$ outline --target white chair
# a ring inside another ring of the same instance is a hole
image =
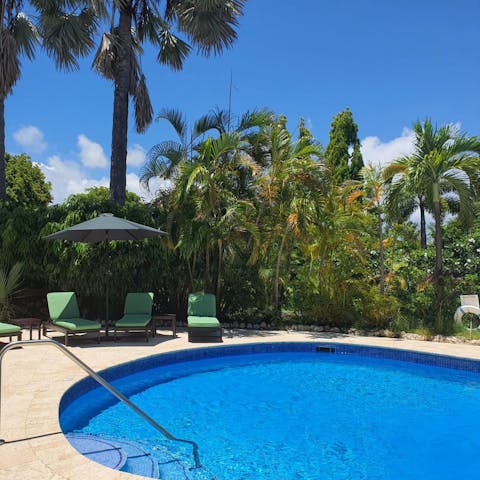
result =
[[[479,299],[478,295],[460,295],[461,305],[462,306],[458,307],[455,313],[454,318],[457,323],[461,323],[463,315],[467,313],[473,314],[480,318],[480,306]],[[472,333],[472,319],[470,316],[470,337]]]

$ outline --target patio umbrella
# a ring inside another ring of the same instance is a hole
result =
[[[124,219],[116,217],[110,213],[103,213],[97,217],[44,237],[48,240],[67,240],[75,242],[90,243],[108,242],[114,240],[131,240],[136,241],[161,236],[167,235],[167,233],[160,230]],[[108,309],[108,286],[106,292],[106,336],[108,336],[108,324],[109,320]]]
[[[116,240],[141,240],[158,236],[167,235],[166,232],[144,225],[140,224],[124,219],[116,217],[110,213],[104,213],[95,218],[81,223],[61,231],[49,235],[44,238],[51,240],[68,240],[77,242],[94,243]]]

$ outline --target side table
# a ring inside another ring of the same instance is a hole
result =
[[[153,315],[152,318],[152,337],[156,336],[157,322],[157,321],[164,320],[169,320],[171,321],[171,325],[172,335],[175,339],[176,335],[176,314],[159,314],[157,315]]]
[[[29,328],[30,334],[30,340],[32,340],[32,331],[33,327],[39,328],[38,329],[38,339],[42,338],[41,337],[41,329],[42,321],[41,319],[28,317],[29,318],[19,318],[13,319],[12,318],[11,323],[15,324],[23,328]]]

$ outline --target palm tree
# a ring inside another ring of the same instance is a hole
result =
[[[161,14],[159,6],[160,2],[151,0],[114,0],[111,16],[111,27],[109,32],[103,35],[101,44],[94,61],[94,68],[104,77],[114,82],[114,98],[110,182],[110,194],[113,201],[122,205],[125,200],[126,178],[126,163],[129,97],[134,98],[136,127],[138,132],[143,132],[152,121],[153,113],[146,85],[146,80],[140,65],[140,58],[142,54],[142,44],[149,42],[158,48],[157,61],[176,70],[181,70],[185,60],[194,46],[203,55],[217,54],[231,46],[237,36],[236,31],[245,0],[166,0]],[[183,35],[185,40],[179,37],[175,32]]]
[[[276,256],[274,274],[274,298],[276,310],[280,312],[281,307],[280,290],[280,277],[282,262],[293,238],[305,238],[310,224],[317,207],[317,196],[321,189],[323,166],[319,161],[322,155],[321,147],[312,141],[312,137],[303,131],[297,141],[293,141],[285,125],[284,119],[280,118],[278,122],[262,130],[263,143],[268,161],[267,165],[258,181],[260,193],[260,202],[262,230],[267,233],[264,244],[264,254],[273,247],[276,251]]]
[[[366,198],[366,209],[372,212],[377,218],[377,231],[379,246],[380,280],[380,292],[383,296],[385,292],[385,259],[384,236],[384,187],[385,185],[382,168],[379,166],[368,165],[360,170],[360,175],[364,182],[352,181],[352,187],[361,187],[355,189],[348,197],[349,202],[355,201],[358,198]]]
[[[454,194],[458,196],[459,215],[465,221],[471,220],[473,209],[473,190],[470,183],[478,173],[480,166],[480,139],[476,137],[470,137],[458,130],[455,126],[448,124],[438,128],[432,124],[431,120],[427,119],[423,123],[418,122],[414,123],[415,141],[415,151],[412,155],[392,163],[385,170],[385,178],[391,178],[394,185],[396,181],[403,182],[412,187],[425,198],[427,204],[432,205],[435,228],[435,247],[436,255],[434,277],[436,284],[440,283],[443,270],[442,247],[442,196]],[[397,174],[398,180],[394,179]]]
[[[87,54],[93,47],[93,35],[96,29],[97,19],[103,15],[103,9],[102,4],[95,0],[65,0],[53,2],[44,2],[37,0],[32,0],[30,4],[35,12],[29,17],[22,9],[24,2],[21,0],[1,1],[0,20],[0,200],[6,200],[5,151],[5,102],[8,95],[12,93],[13,89],[21,74],[21,57],[24,56],[30,60],[34,59],[36,46],[41,45],[49,56],[53,58],[58,68],[67,70],[78,69],[78,64],[76,58]]]
[[[189,271],[192,273],[200,253],[204,255],[205,289],[217,292],[217,300],[220,300],[220,292],[222,265],[224,254],[231,241],[241,234],[254,233],[256,226],[248,219],[253,217],[254,206],[250,202],[238,199],[235,193],[235,187],[241,168],[257,170],[257,166],[244,151],[245,144],[237,133],[224,133],[218,138],[209,138],[201,144],[195,157],[180,164],[178,175],[174,178],[175,184],[172,194],[174,211],[178,211],[184,216],[177,246],[189,265]],[[184,206],[188,205],[189,215],[185,215]],[[215,280],[213,273],[217,272]]]
[[[219,135],[230,133],[238,133],[246,145],[254,145],[253,139],[258,133],[259,129],[272,122],[273,113],[268,110],[260,110],[248,111],[243,114],[236,125],[232,128],[230,115],[227,111],[217,109],[201,117],[194,122],[193,127],[190,131],[185,115],[175,109],[163,109],[157,117],[157,120],[167,120],[174,129],[178,137],[178,141],[167,140],[160,143],[151,148],[147,155],[147,160],[142,169],[140,180],[144,187],[149,188],[149,182],[154,178],[170,179],[176,175],[181,164],[193,158],[194,154],[199,150],[201,143],[205,138],[205,134],[213,130]]]
[[[396,161],[397,166],[395,172],[390,168],[386,170],[387,179],[384,175],[386,191],[386,208],[391,218],[401,221],[410,218],[413,213],[418,209],[420,216],[420,245],[422,249],[427,249],[426,218],[426,211],[432,211],[431,205],[427,209],[426,199],[421,186],[413,184],[413,178],[403,173],[410,170],[410,163],[415,161],[413,157],[405,157]],[[395,175],[398,175],[394,182],[393,180]]]

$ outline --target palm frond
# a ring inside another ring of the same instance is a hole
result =
[[[200,177],[206,171],[204,166],[202,165],[195,165],[191,172],[187,182],[185,191],[188,193],[196,182],[198,177]]]
[[[105,78],[112,80],[115,80],[116,70],[117,53],[119,50],[119,41],[117,37],[114,33],[108,33],[104,32],[99,47],[95,55],[92,66],[99,73]]]
[[[164,119],[168,121],[175,130],[180,139],[183,144],[186,144],[187,138],[187,124],[185,116],[178,110],[171,108],[165,108],[157,115],[156,120]]]
[[[186,159],[185,151],[182,145],[175,142],[168,141],[154,146],[147,154],[147,161],[142,168],[140,178],[140,183],[148,189],[150,180],[154,178],[170,178],[182,161]]]
[[[274,113],[267,109],[257,110],[249,111],[245,112],[242,116],[237,127],[237,131],[244,132],[252,128],[258,127],[260,128],[272,123],[274,119]]]
[[[161,38],[160,34],[161,30],[169,26],[156,13],[151,7],[148,1],[141,1],[137,3],[137,13],[133,17],[135,24],[135,29],[141,43],[145,38],[156,45],[161,45]]]
[[[119,9],[126,9],[130,7],[131,5],[131,0],[113,0],[116,5],[117,5]]]
[[[77,57],[87,55],[94,46],[93,37],[97,27],[97,18],[93,9],[84,8],[79,15],[64,12],[57,8],[51,8],[46,11],[42,11],[39,18],[39,28],[43,41],[43,45],[48,55],[53,58],[58,68],[70,70],[79,68]]]
[[[182,69],[184,61],[190,52],[191,48],[189,44],[185,42],[177,36],[170,32],[169,28],[164,28],[160,33],[159,40],[160,48],[157,59],[160,63],[167,65],[178,71]]]
[[[175,12],[179,30],[188,35],[192,42],[198,49],[200,53],[204,55],[217,54],[226,48],[230,47],[237,37],[236,28],[238,25],[238,19],[243,13],[243,8],[246,0],[202,0],[178,1],[171,2],[170,10]]]
[[[12,302],[21,292],[22,271],[23,267],[21,263],[15,263],[9,271],[4,267],[0,267],[0,320],[8,320],[12,314]]]
[[[3,99],[12,91],[13,87],[20,77],[21,72],[20,69],[20,61],[18,55],[18,47],[12,34],[7,30],[0,30],[0,95]]]
[[[21,11],[14,19],[11,30],[12,37],[15,39],[19,52],[25,55],[30,61],[35,57],[35,47],[40,41],[39,33],[35,25]]]
[[[216,130],[220,134],[225,133],[227,129],[229,118],[228,112],[218,109],[210,112],[206,114],[201,117],[195,122],[192,134],[192,138],[197,138],[210,130]]]
[[[136,129],[138,133],[143,133],[151,123],[153,119],[153,112],[145,77],[142,73],[138,82],[137,83],[134,97],[135,111],[135,117]]]
[[[94,10],[96,16],[101,19],[105,19],[108,18],[109,11],[108,11],[107,7],[107,3],[101,0],[87,0],[87,4]],[[78,4],[78,0],[71,0],[77,4]]]

